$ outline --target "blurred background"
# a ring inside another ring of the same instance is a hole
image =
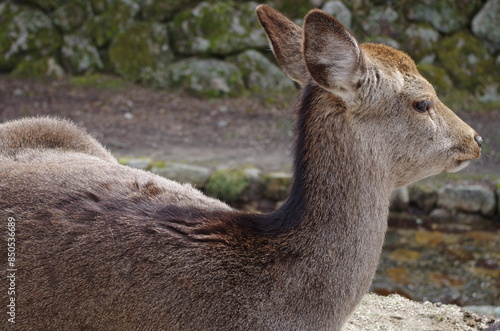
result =
[[[256,1],[147,0],[0,0],[0,122],[27,116],[51,115],[70,119],[83,126],[118,157],[121,163],[154,172],[162,176],[188,183],[239,208],[267,211],[275,208],[287,195],[291,180],[294,110],[298,88],[276,65],[265,36],[255,17]],[[276,0],[264,1],[300,24],[309,9],[320,8],[334,16],[362,42],[383,43],[407,52],[415,61],[420,71],[434,86],[442,101],[454,110],[484,138],[483,157],[462,173],[435,177],[395,192],[385,249],[371,290],[381,294],[397,293],[415,300],[459,304],[485,314],[500,316],[500,0],[370,0],[323,1],[319,0]]]

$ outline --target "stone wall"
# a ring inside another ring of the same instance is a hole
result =
[[[133,81],[160,88],[176,89],[181,88],[197,95],[213,97],[238,95],[244,93],[286,92],[294,89],[293,84],[281,72],[272,61],[265,36],[254,15],[257,2],[245,1],[151,0],[0,0],[0,71],[23,77],[78,75],[93,72],[113,73]],[[266,2],[300,22],[305,13],[313,7],[319,7],[335,16],[362,41],[382,42],[408,52],[417,62],[422,73],[431,81],[442,96],[449,95],[458,102],[472,98],[485,103],[500,103],[500,0],[417,0],[354,0],[334,1],[312,0],[276,0]]]

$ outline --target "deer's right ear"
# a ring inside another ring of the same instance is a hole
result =
[[[359,81],[364,72],[363,69],[364,56],[355,39],[342,24],[326,13],[320,10],[313,10],[305,17],[304,30],[304,45],[303,49],[306,66],[312,78],[317,84],[342,98],[343,100],[348,102],[353,96],[354,87]]]
[[[293,80],[297,82],[302,86],[306,85],[310,77],[305,66],[301,49],[303,29],[279,12],[266,5],[259,5],[256,10],[259,21],[265,31],[274,54],[282,70]]]

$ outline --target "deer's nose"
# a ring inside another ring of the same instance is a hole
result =
[[[480,148],[482,146],[483,142],[483,141],[482,137],[476,134],[474,137],[474,139]]]

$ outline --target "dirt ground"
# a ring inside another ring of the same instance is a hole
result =
[[[118,157],[133,157],[148,156],[157,160],[168,161],[172,160],[212,165],[224,165],[253,164],[265,170],[289,170],[292,159],[294,108],[295,98],[270,100],[256,97],[246,97],[231,99],[203,100],[183,94],[147,89],[131,84],[106,84],[99,81],[94,82],[97,87],[81,86],[69,80],[46,82],[14,79],[0,75],[0,122],[27,116],[50,115],[70,119],[84,127]],[[469,173],[500,173],[500,110],[484,112],[478,110],[456,111],[462,118],[479,132],[485,141],[482,158],[465,170]]]

